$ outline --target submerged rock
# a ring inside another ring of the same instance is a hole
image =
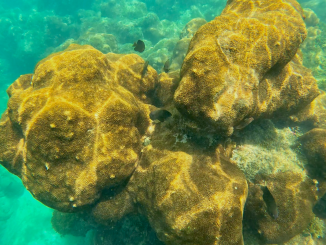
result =
[[[221,15],[200,28],[191,40],[189,48],[181,70],[181,80],[174,96],[175,105],[182,114],[197,121],[199,127],[205,128],[210,127],[220,134],[231,135],[233,131],[233,127],[240,124],[245,118],[253,118],[291,115],[311,102],[318,94],[317,85],[309,70],[302,66],[302,62],[296,54],[300,45],[306,36],[306,28],[302,17],[303,13],[297,1],[245,1],[235,0],[229,1]]]
[[[301,143],[303,152],[308,157],[308,163],[307,168],[310,176],[319,180],[325,183],[326,171],[326,129],[315,128],[306,133],[298,139]]]
[[[312,127],[321,128],[326,129],[326,94],[325,92],[321,92],[321,94],[315,98],[312,102],[303,109],[294,115],[290,116],[290,120],[296,123],[308,123],[312,125]]]
[[[54,54],[39,62],[33,75],[23,75],[11,85],[8,91],[10,97],[7,110],[2,117],[0,127],[0,154],[1,164],[21,178],[26,188],[42,203],[63,212],[80,212],[81,215],[66,215],[55,213],[52,221],[55,228],[62,234],[84,235],[88,230],[101,225],[107,227],[117,224],[130,214],[136,215],[140,213],[147,217],[158,238],[166,243],[175,244],[235,244],[243,244],[242,231],[242,220],[243,210],[247,195],[247,185],[244,174],[236,166],[212,147],[204,152],[205,147],[195,148],[195,142],[179,141],[176,146],[170,141],[176,141],[174,133],[179,127],[180,115],[160,125],[151,125],[149,115],[152,108],[148,103],[153,103],[158,80],[156,72],[149,66],[146,75],[142,77],[141,70],[145,62],[137,55],[118,55],[111,53],[105,55],[90,46],[71,45],[66,51]],[[73,226],[81,218],[85,220],[80,228]],[[142,146],[143,138],[151,138],[147,146]],[[178,113],[171,105],[172,113]]]
[[[140,75],[136,65],[143,62],[141,58],[130,55],[126,60],[123,55],[114,61],[109,61],[105,55],[90,46],[79,46],[75,45],[64,52],[54,54],[39,62],[33,75],[26,75],[22,76],[12,84],[8,90],[9,97],[8,109],[3,116],[0,127],[2,164],[22,179],[25,186],[38,200],[53,208],[64,211],[75,211],[92,204],[99,199],[102,189],[120,185],[129,178],[135,169],[141,150],[141,136],[145,133],[149,120],[148,116],[149,112],[140,100],[148,100],[145,93],[154,88],[155,79],[149,79],[155,71],[149,70],[150,75],[139,83]],[[141,87],[130,84],[132,75]]]
[[[210,156],[199,154],[189,154],[182,152],[163,151],[148,146],[144,150],[140,164],[132,178],[128,190],[134,194],[134,199],[144,214],[148,217],[149,221],[156,231],[159,238],[167,244],[193,245],[234,244],[243,244],[242,233],[242,221],[243,209],[247,194],[247,184],[243,174],[237,166],[218,154]]]

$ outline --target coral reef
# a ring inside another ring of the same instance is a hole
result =
[[[295,0],[272,1],[262,0],[229,0],[221,16],[208,23],[204,19],[214,11],[204,11],[203,4],[191,7],[177,20],[163,19],[167,13],[178,16],[182,1],[155,1],[170,11],[154,13],[156,6],[149,2],[85,1],[85,6],[93,5],[93,10],[84,10],[82,4],[75,10],[79,15],[78,25],[69,26],[70,17],[47,16],[41,20],[47,22],[48,32],[59,33],[53,43],[39,32],[39,37],[49,49],[45,52],[60,51],[46,57],[37,64],[33,73],[20,76],[7,90],[9,97],[8,107],[0,120],[0,163],[12,173],[21,178],[25,186],[37,200],[55,209],[67,213],[53,212],[52,227],[62,235],[84,236],[92,230],[95,244],[173,244],[191,245],[244,244],[243,231],[248,241],[275,243],[295,242],[307,234],[315,241],[320,235],[321,222],[314,220],[312,209],[317,197],[316,181],[311,180],[319,167],[313,159],[324,153],[324,131],[320,135],[312,131],[300,137],[302,148],[307,154],[309,165],[293,148],[299,134],[291,128],[276,128],[268,118],[274,117],[287,118],[294,113],[303,110],[291,117],[293,121],[309,120],[321,128],[324,116],[323,103],[324,94],[320,94],[315,80],[303,64],[299,47],[306,35],[303,11]],[[280,217],[270,215],[261,188],[266,185],[276,201]],[[150,116],[158,107],[168,111],[170,117],[163,122],[150,121]],[[144,40],[147,49],[139,55],[132,50],[131,43],[139,39]],[[312,11],[305,10],[306,19],[313,29],[318,21]],[[11,217],[10,202],[4,203],[0,216],[6,221],[5,211]],[[162,69],[167,59],[172,63],[170,67]],[[0,193],[11,192],[11,186],[7,186]],[[56,15],[65,15],[65,11],[55,10]],[[8,25],[9,21],[0,23],[0,29]],[[210,0],[206,3],[216,3],[220,0]],[[187,5],[192,5],[196,1],[187,1]],[[314,174],[308,166],[315,166]],[[94,45],[81,46],[73,43]],[[250,183],[249,197],[247,179]]]
[[[326,79],[325,64],[326,60],[325,45],[326,47],[325,36],[326,25],[324,22],[320,21],[314,11],[308,8],[309,9],[304,9],[304,13],[306,17],[305,22],[307,26],[307,37],[300,47],[303,53],[303,65],[312,70],[312,72],[317,81],[318,87],[326,92]],[[319,10],[315,8],[315,12]]]
[[[183,244],[214,244],[218,243],[242,244],[242,216],[247,193],[247,185],[244,174],[214,147],[202,152],[193,147],[194,142],[181,142],[177,145],[169,143],[175,140],[173,135],[178,125],[175,121],[159,126],[151,125],[149,121],[149,113],[155,101],[151,96],[157,87],[158,78],[155,70],[149,66],[143,75],[144,60],[135,54],[125,55],[110,53],[105,55],[90,46],[71,45],[63,52],[55,53],[39,62],[33,74],[23,75],[12,84],[8,90],[10,97],[7,110],[3,115],[0,126],[1,164],[13,173],[19,176],[28,190],[41,202],[60,211],[86,213],[86,223],[82,223],[80,229],[72,225],[79,220],[78,216],[55,213],[52,220],[54,228],[63,234],[70,233],[81,236],[93,225],[109,226],[120,222],[125,216],[139,212],[146,216],[160,239],[166,243]],[[151,136],[151,143],[142,149],[142,142],[146,136]],[[163,138],[170,139],[162,142]]]
[[[113,225],[115,226],[106,226],[102,229],[96,230],[94,237],[94,244],[117,245],[117,244],[122,245],[140,244],[157,245],[164,245],[164,243],[159,240],[156,235],[154,230],[153,230],[145,217],[137,215],[137,216],[133,215],[133,216],[128,215]]]
[[[301,244],[310,245],[323,245],[324,243],[324,241],[322,241],[319,239],[315,239],[312,237],[313,236],[300,234],[296,236],[289,241],[281,244],[284,245],[303,245]]]
[[[317,217],[321,218],[322,219],[326,219],[326,194],[323,194],[319,199],[317,203],[315,205],[313,209],[313,211]],[[322,190],[318,192],[322,192],[326,193],[324,192],[326,191]],[[318,184],[320,184],[319,182]]]
[[[115,191],[111,191],[111,195],[102,195],[102,200],[99,201],[91,211],[91,216],[97,224],[101,224],[107,226],[114,224],[130,213],[136,213],[136,211],[130,196],[126,190],[124,190],[119,193],[115,195]]]
[[[253,118],[290,115],[310,103],[318,94],[318,89],[315,80],[307,69],[302,66],[300,57],[296,54],[299,46],[306,37],[306,31],[300,6],[294,1],[286,2],[282,1],[264,2],[263,6],[260,1],[229,1],[221,15],[199,29],[191,41],[188,52],[183,64],[181,72],[181,80],[174,96],[175,104],[182,114],[197,121],[199,127],[205,128],[209,127],[221,134],[232,135],[235,126],[239,124],[246,118],[253,117]],[[287,35],[290,31],[295,35]],[[251,7],[248,11],[248,3]]]
[[[180,40],[177,42],[173,51],[171,69],[176,70],[176,69],[180,69],[184,59],[188,50],[189,44],[191,39],[199,28],[203,25],[207,23],[205,19],[199,18],[195,18],[187,23],[183,29],[180,34]]]
[[[325,9],[326,5],[325,1],[321,0],[299,0],[300,4],[305,8],[309,8],[314,10],[313,11],[317,14],[319,18],[324,19],[326,18],[326,14],[325,11],[322,11]]]
[[[320,21],[318,17],[314,12],[314,11],[308,8],[305,8],[304,10],[305,22],[307,27],[314,26],[316,26],[319,22]]]
[[[37,61],[45,57],[51,53],[64,50],[68,45],[63,47],[63,43],[72,42],[82,45],[86,44],[93,45],[105,54],[108,49],[105,35],[114,35],[119,45],[117,52],[110,46],[111,51],[122,53],[130,53],[130,46],[136,39],[145,39],[149,43],[148,48],[153,47],[160,41],[166,39],[166,41],[177,40],[182,29],[187,22],[194,18],[203,18],[210,20],[220,13],[225,5],[225,0],[211,0],[203,2],[182,0],[177,2],[157,1],[118,0],[102,1],[75,1],[77,0],[44,2],[37,0],[28,1],[21,0],[14,2],[0,3],[0,35],[1,46],[0,59],[5,59],[11,73],[6,83],[10,83],[23,73],[31,73]],[[156,57],[161,59],[163,54],[171,58],[173,48],[167,53],[165,49]],[[149,52],[146,56],[142,56],[145,60],[151,54],[153,60],[156,52]],[[159,71],[161,66],[152,65]],[[90,32],[94,37],[88,36]],[[168,11],[164,12],[167,7]]]

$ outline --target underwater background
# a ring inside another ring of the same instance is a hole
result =
[[[14,0],[8,1],[0,0],[0,113],[4,112],[7,106],[8,97],[6,91],[9,85],[21,75],[32,73],[37,62],[52,53],[64,50],[72,43],[83,44],[89,44],[104,53],[112,52],[117,53],[137,53],[132,49],[132,44],[139,39],[143,40],[147,46],[145,52],[138,54],[160,73],[165,61],[170,58],[186,24],[194,18],[201,18],[210,21],[220,14],[226,5],[226,0],[146,0],[142,1],[130,0],[47,0]],[[24,187],[19,178],[9,173],[4,167],[0,166],[0,245],[16,245],[95,244],[91,231],[85,236],[60,235],[52,228],[51,221],[53,210],[38,202]],[[258,159],[262,162],[267,162],[274,167],[279,164],[291,169],[304,164],[291,147],[300,133],[292,128],[279,128],[276,135],[272,135],[267,140],[271,142],[272,147],[265,151],[251,143],[255,141],[254,136],[243,135],[243,139],[248,139],[244,146],[235,152],[233,159],[247,173],[246,178],[250,179],[255,172],[261,170],[262,166],[257,166]],[[301,47],[303,54],[303,64],[311,69],[320,89],[326,91],[326,0],[298,1],[310,16],[305,20],[309,35]],[[151,238],[147,244],[161,244],[146,222],[133,231],[130,224],[141,223],[141,219],[131,221],[127,219],[112,229],[112,240],[117,236],[123,237],[124,233],[136,235],[128,241],[116,241],[111,244],[143,244],[141,237],[142,233]],[[269,137],[269,135],[259,131],[265,126],[256,125],[257,138]],[[325,230],[319,230],[317,236],[323,237]],[[324,227],[323,221],[318,219],[318,227]],[[272,167],[265,163],[264,168]],[[287,164],[283,164],[286,158]]]

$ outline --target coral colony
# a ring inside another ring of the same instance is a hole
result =
[[[8,170],[19,177],[28,191],[40,202],[54,209],[52,225],[58,233],[82,236],[93,229],[94,244],[111,244],[114,235],[120,235],[119,242],[136,235],[144,240],[129,244],[213,245],[268,244],[315,244],[323,238],[324,223],[320,218],[326,217],[326,211],[322,197],[325,193],[326,159],[326,98],[310,70],[304,66],[300,46],[307,36],[312,36],[312,30],[306,29],[305,18],[314,27],[318,22],[314,14],[303,10],[296,0],[228,0],[222,14],[209,22],[197,17],[188,23],[174,44],[173,55],[158,62],[138,56],[149,52],[147,42],[136,38],[128,54],[117,54],[116,39],[109,34],[99,37],[107,40],[108,46],[69,44],[64,45],[65,49],[50,55],[38,62],[32,74],[21,75],[8,89],[9,101],[0,123],[0,163]],[[146,227],[146,236],[138,235],[140,227]],[[129,230],[122,233],[125,222],[131,223]],[[116,234],[112,235],[114,228],[118,226]],[[302,132],[298,125],[305,125]]]

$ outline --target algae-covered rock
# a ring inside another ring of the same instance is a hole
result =
[[[87,32],[84,34],[76,40],[76,43],[82,45],[90,45],[103,53],[116,52],[118,52],[118,46],[117,41],[114,35],[105,33],[97,33]]]
[[[136,215],[128,215],[112,226],[106,226],[99,229],[95,230],[93,240],[94,244],[105,245],[165,245],[157,237],[154,231],[144,216]]]
[[[130,182],[129,192],[134,193],[135,202],[139,204],[142,211],[148,218],[159,238],[167,244],[199,245],[220,244],[243,244],[242,233],[242,219],[243,209],[247,194],[247,184],[243,174],[235,165],[217,154],[212,156],[197,154],[189,154],[179,151],[174,152],[155,149],[150,145],[144,149],[141,162]]]
[[[10,97],[7,110],[1,119],[0,130],[0,154],[1,164],[20,177],[27,188],[41,202],[60,211],[69,212],[83,211],[81,215],[66,215],[55,213],[53,220],[54,227],[62,234],[82,235],[94,226],[102,225],[108,227],[118,224],[129,214],[144,214],[161,240],[169,244],[242,244],[242,216],[247,194],[247,184],[244,176],[237,166],[212,148],[206,153],[194,148],[196,142],[178,141],[174,133],[179,131],[180,115],[171,103],[174,90],[178,81],[178,75],[173,73],[160,76],[159,80],[155,71],[149,66],[144,74],[144,60],[135,54],[121,55],[110,53],[105,55],[90,46],[71,45],[63,52],[53,54],[37,64],[34,74],[22,76],[11,85],[8,91]],[[176,117],[172,116],[170,122],[160,125],[150,125],[148,118],[151,106],[145,103],[154,103],[153,92],[165,104],[169,105]],[[85,221],[80,229],[73,226],[81,216]],[[144,148],[142,142],[147,135],[153,138]],[[163,89],[168,89],[165,96]]]
[[[305,22],[308,27],[312,26],[316,26],[319,22],[320,21],[318,17],[314,12],[312,9],[308,8],[304,8],[304,10]]]
[[[155,71],[149,70],[146,78],[142,79],[140,74],[144,63],[142,59],[134,56],[120,57],[114,61],[109,61],[105,55],[90,46],[71,46],[64,52],[53,54],[37,64],[33,76],[27,75],[22,76],[12,84],[8,90],[9,97],[8,109],[2,118],[0,130],[1,140],[1,163],[11,171],[19,176],[28,190],[39,200],[50,207],[65,211],[71,211],[94,203],[99,198],[103,188],[120,185],[128,179],[134,171],[140,155],[141,145],[140,139],[145,132],[148,124],[148,112],[141,100],[147,101],[146,93],[155,87]],[[136,88],[129,83],[132,78],[140,88]]]
[[[187,38],[192,38],[198,29],[203,25],[207,23],[208,22],[204,19],[200,18],[195,18],[188,22],[181,32],[180,35],[180,39]]]
[[[205,19],[199,18],[195,18],[187,23],[183,29],[180,34],[180,40],[177,42],[173,51],[171,67],[171,70],[180,70],[184,59],[187,53],[187,52],[191,39],[199,28],[203,25],[207,23]]]
[[[86,233],[94,227],[86,221],[85,220],[85,215],[78,213],[62,213],[55,210],[53,213],[51,221],[52,227],[55,231],[63,236],[65,235],[82,236],[86,236]]]
[[[124,190],[114,196],[114,192],[103,200],[99,201],[96,205],[92,210],[91,215],[96,223],[108,226],[113,224],[120,220],[128,214],[135,212],[135,207],[134,209],[133,203],[129,194],[127,191]]]
[[[180,78],[178,70],[173,72],[167,73],[161,73],[158,78],[159,80],[158,87],[157,87],[155,92],[157,97],[157,102],[153,104],[159,106],[165,106],[168,104],[172,104],[173,102],[173,96],[179,82]]]
[[[281,172],[267,176],[258,176],[254,184],[250,184],[248,198],[246,204],[244,216],[244,222],[248,222],[252,228],[256,229],[264,241],[268,243],[277,244],[285,242],[299,234],[308,227],[314,216],[312,212],[312,208],[316,201],[316,187],[313,181],[301,174],[289,172]],[[274,197],[278,211],[278,216],[276,219],[267,213],[267,205],[263,198],[263,192],[260,186],[266,186]]]
[[[313,127],[326,129],[326,94],[325,92],[321,92],[321,94],[315,98],[312,102],[300,111],[294,115],[290,116],[290,120],[297,123],[307,122],[311,124]]]
[[[235,0],[229,2],[220,16],[199,28],[191,41],[188,52],[181,70],[181,80],[174,96],[174,100],[177,107],[182,114],[197,121],[198,125],[204,128],[209,126],[221,133],[228,135],[232,134],[234,126],[238,125],[245,119],[251,117],[256,118],[261,117],[282,116],[289,115],[302,108],[312,101],[318,94],[317,85],[309,70],[303,67],[299,58],[294,58],[300,45],[307,35],[302,15],[302,10],[296,1],[245,1]]]

